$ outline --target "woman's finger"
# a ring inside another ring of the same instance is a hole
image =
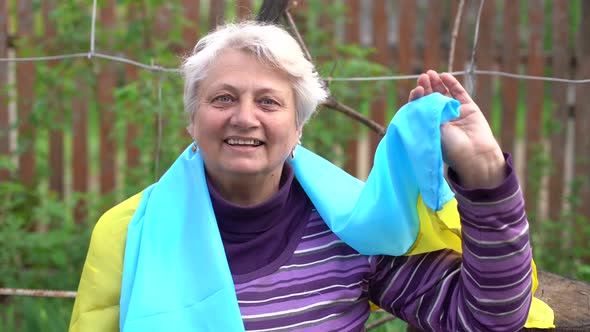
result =
[[[425,73],[424,73],[420,75],[417,82],[419,87],[420,86],[423,87],[424,91],[424,94],[427,95],[433,93],[433,91],[430,80],[429,76]]]
[[[451,97],[457,100],[462,104],[466,104],[474,102],[470,96],[458,80],[452,75],[448,73],[444,73],[440,75],[440,76],[443,83],[448,87]]]
[[[437,72],[433,70],[428,70],[427,73],[428,77],[429,77],[433,92],[438,92],[444,95],[449,96],[450,96],[449,92],[447,88],[439,76]]]
[[[420,86],[418,86],[410,91],[409,98],[409,102],[413,101],[422,97],[423,95],[424,97],[424,88]]]

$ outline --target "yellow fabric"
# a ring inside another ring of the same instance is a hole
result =
[[[539,299],[533,297],[530,310],[529,315],[525,324],[525,328],[555,328],[554,321],[554,313],[552,309],[545,303]],[[539,284],[538,281],[536,264],[533,259],[532,264],[533,273],[532,288],[532,294],[535,294]]]
[[[539,299],[533,296],[530,310],[529,315],[525,324],[525,328],[536,328],[543,329],[555,328],[554,321],[554,313],[552,309],[545,303]]]
[[[405,255],[414,255],[448,248],[460,253],[462,253],[461,240],[461,232],[460,217],[457,208],[457,202],[455,198],[444,205],[442,210],[436,212],[427,207],[423,201],[421,195],[418,196],[417,209],[419,217],[420,225],[419,233],[415,242]],[[555,328],[554,323],[554,312],[546,303],[534,297],[533,298],[525,327],[544,329]],[[534,295],[538,285],[538,280],[536,266],[532,260],[532,294]]]
[[[93,231],[87,256],[82,273],[74,306],[69,329],[70,332],[114,332],[119,331],[119,301],[121,290],[122,271],[126,237],[128,225],[141,199],[141,193],[130,198],[111,209],[100,218]]]
[[[415,243],[408,251],[406,255],[413,255],[440,250],[445,248],[453,250],[460,253],[462,252],[461,243],[461,229],[460,220],[457,208],[457,200],[453,199],[445,204],[442,210],[436,212],[426,206],[422,199],[421,195],[418,196],[417,208],[420,224],[419,233]]]

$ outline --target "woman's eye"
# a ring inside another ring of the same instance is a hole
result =
[[[233,101],[233,98],[231,96],[227,95],[220,95],[222,96],[218,96],[213,99],[213,102],[225,103],[229,103]]]
[[[266,106],[275,106],[280,105],[275,100],[271,99],[263,99],[259,102],[263,105]]]

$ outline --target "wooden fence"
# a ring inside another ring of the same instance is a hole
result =
[[[120,165],[135,166],[141,162],[141,150],[131,142],[141,134],[136,124],[129,122],[123,148],[110,134],[114,129],[114,89],[124,83],[140,79],[140,68],[101,61],[95,68],[97,81],[93,91],[82,93],[71,101],[72,117],[67,120],[61,115],[62,109],[51,109],[64,124],[52,127],[48,136],[39,137],[31,118],[35,101],[34,86],[38,71],[34,62],[0,63],[0,155],[14,162],[16,169],[0,171],[0,180],[19,179],[28,186],[35,186],[45,178],[51,190],[63,196],[68,192],[88,192],[93,182],[104,195],[115,190],[122,181],[116,170]],[[571,84],[482,75],[476,75],[475,98],[492,124],[504,149],[513,153],[526,190],[527,208],[531,215],[559,220],[572,205],[576,214],[590,220],[590,89],[590,84]],[[543,0],[515,1],[485,1],[480,23],[476,62],[477,70],[493,70],[537,76],[549,76],[568,79],[590,79],[590,5],[587,1]],[[372,59],[399,75],[416,74],[428,69],[447,70],[452,28],[459,1],[371,0],[336,1],[348,9],[342,17],[321,16],[316,27],[334,34],[333,40],[376,48]],[[0,1],[0,58],[55,55],[65,51],[54,46],[37,48],[36,53],[24,52],[24,46],[60,37],[52,14],[58,6],[58,1],[44,1],[38,9],[32,0]],[[181,33],[182,45],[170,45],[171,51],[180,53],[189,48],[204,31],[231,17],[246,17],[256,12],[259,1],[248,0],[230,1],[177,0],[161,6],[151,28],[158,41],[168,38],[175,13],[181,13],[190,24],[183,26]],[[115,0],[101,0],[96,21],[97,47],[104,53],[136,58],[130,51],[109,45],[108,32],[140,12],[135,10],[119,11]],[[478,1],[468,0],[462,17],[453,64],[454,70],[463,70],[470,60]],[[352,134],[346,150],[350,160],[345,166],[350,173],[364,177],[379,137],[372,134],[366,138]],[[385,126],[387,110],[403,104],[415,81],[405,80],[396,85],[397,102],[386,105],[386,98],[377,98],[370,104],[370,118]],[[98,174],[91,172],[89,121],[99,121],[99,157]],[[50,174],[39,174],[37,147],[47,143]],[[293,1],[291,11],[299,17],[305,17],[314,5],[305,1]],[[89,95],[96,95],[100,120],[89,119]],[[89,26],[92,9],[92,0],[80,8],[86,10]],[[70,143],[64,144],[64,130],[71,136]],[[116,151],[125,150],[122,163]],[[181,7],[181,11],[172,11],[171,6]],[[49,61],[49,66],[56,66],[58,61]],[[84,206],[80,205],[78,213],[83,214]],[[75,81],[81,87],[85,82]],[[566,198],[573,194],[577,199]],[[360,72],[355,76],[366,76]]]

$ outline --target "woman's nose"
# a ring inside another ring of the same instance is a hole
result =
[[[244,101],[240,101],[238,105],[234,109],[230,122],[233,125],[238,127],[247,128],[256,127],[259,123],[256,115],[257,109],[256,104],[252,102]]]

